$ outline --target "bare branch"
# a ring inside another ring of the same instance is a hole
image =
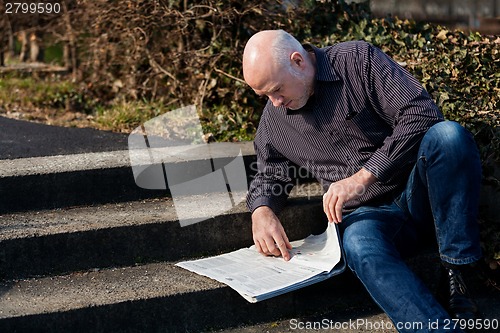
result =
[[[215,68],[214,71],[218,73],[222,74],[236,81],[246,85],[246,82],[243,80],[234,76],[223,71],[217,68]]]

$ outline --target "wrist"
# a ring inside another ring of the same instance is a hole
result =
[[[361,168],[357,173],[353,175],[353,177],[356,181],[358,183],[363,186],[367,187],[376,182],[377,178],[369,171],[364,168]]]
[[[253,210],[252,215],[252,217],[259,215],[267,214],[272,213],[274,213],[272,209],[268,206],[262,205],[264,206],[260,206]]]

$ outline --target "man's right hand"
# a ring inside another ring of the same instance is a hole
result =
[[[282,256],[286,262],[290,259],[290,255],[288,250],[292,249],[292,247],[281,223],[272,210],[266,206],[261,206],[254,210],[252,214],[252,228],[253,238],[257,251],[265,255]]]

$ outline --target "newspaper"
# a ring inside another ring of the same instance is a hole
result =
[[[235,290],[248,301],[254,303],[266,299],[322,281],[345,270],[345,263],[342,257],[342,252],[339,240],[337,226],[333,223],[329,223],[325,231],[319,235],[310,235],[304,239],[292,242],[291,259],[287,262],[280,257],[267,257],[257,252],[255,246],[244,248],[228,253],[217,256],[196,260],[180,262],[175,265],[193,272],[213,279],[228,285]]]

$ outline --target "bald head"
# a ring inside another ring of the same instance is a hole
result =
[[[314,55],[309,54],[295,38],[283,30],[266,30],[253,35],[246,44],[243,56],[243,73],[245,81],[258,95],[267,95],[275,106],[283,106],[293,109],[301,108],[307,101],[313,91],[315,70]]]
[[[290,70],[291,55],[296,52],[305,57],[307,53],[299,42],[290,34],[282,30],[266,30],[257,33],[250,38],[245,47],[243,55],[243,74],[246,81],[250,85],[255,74],[278,71],[285,69]]]

